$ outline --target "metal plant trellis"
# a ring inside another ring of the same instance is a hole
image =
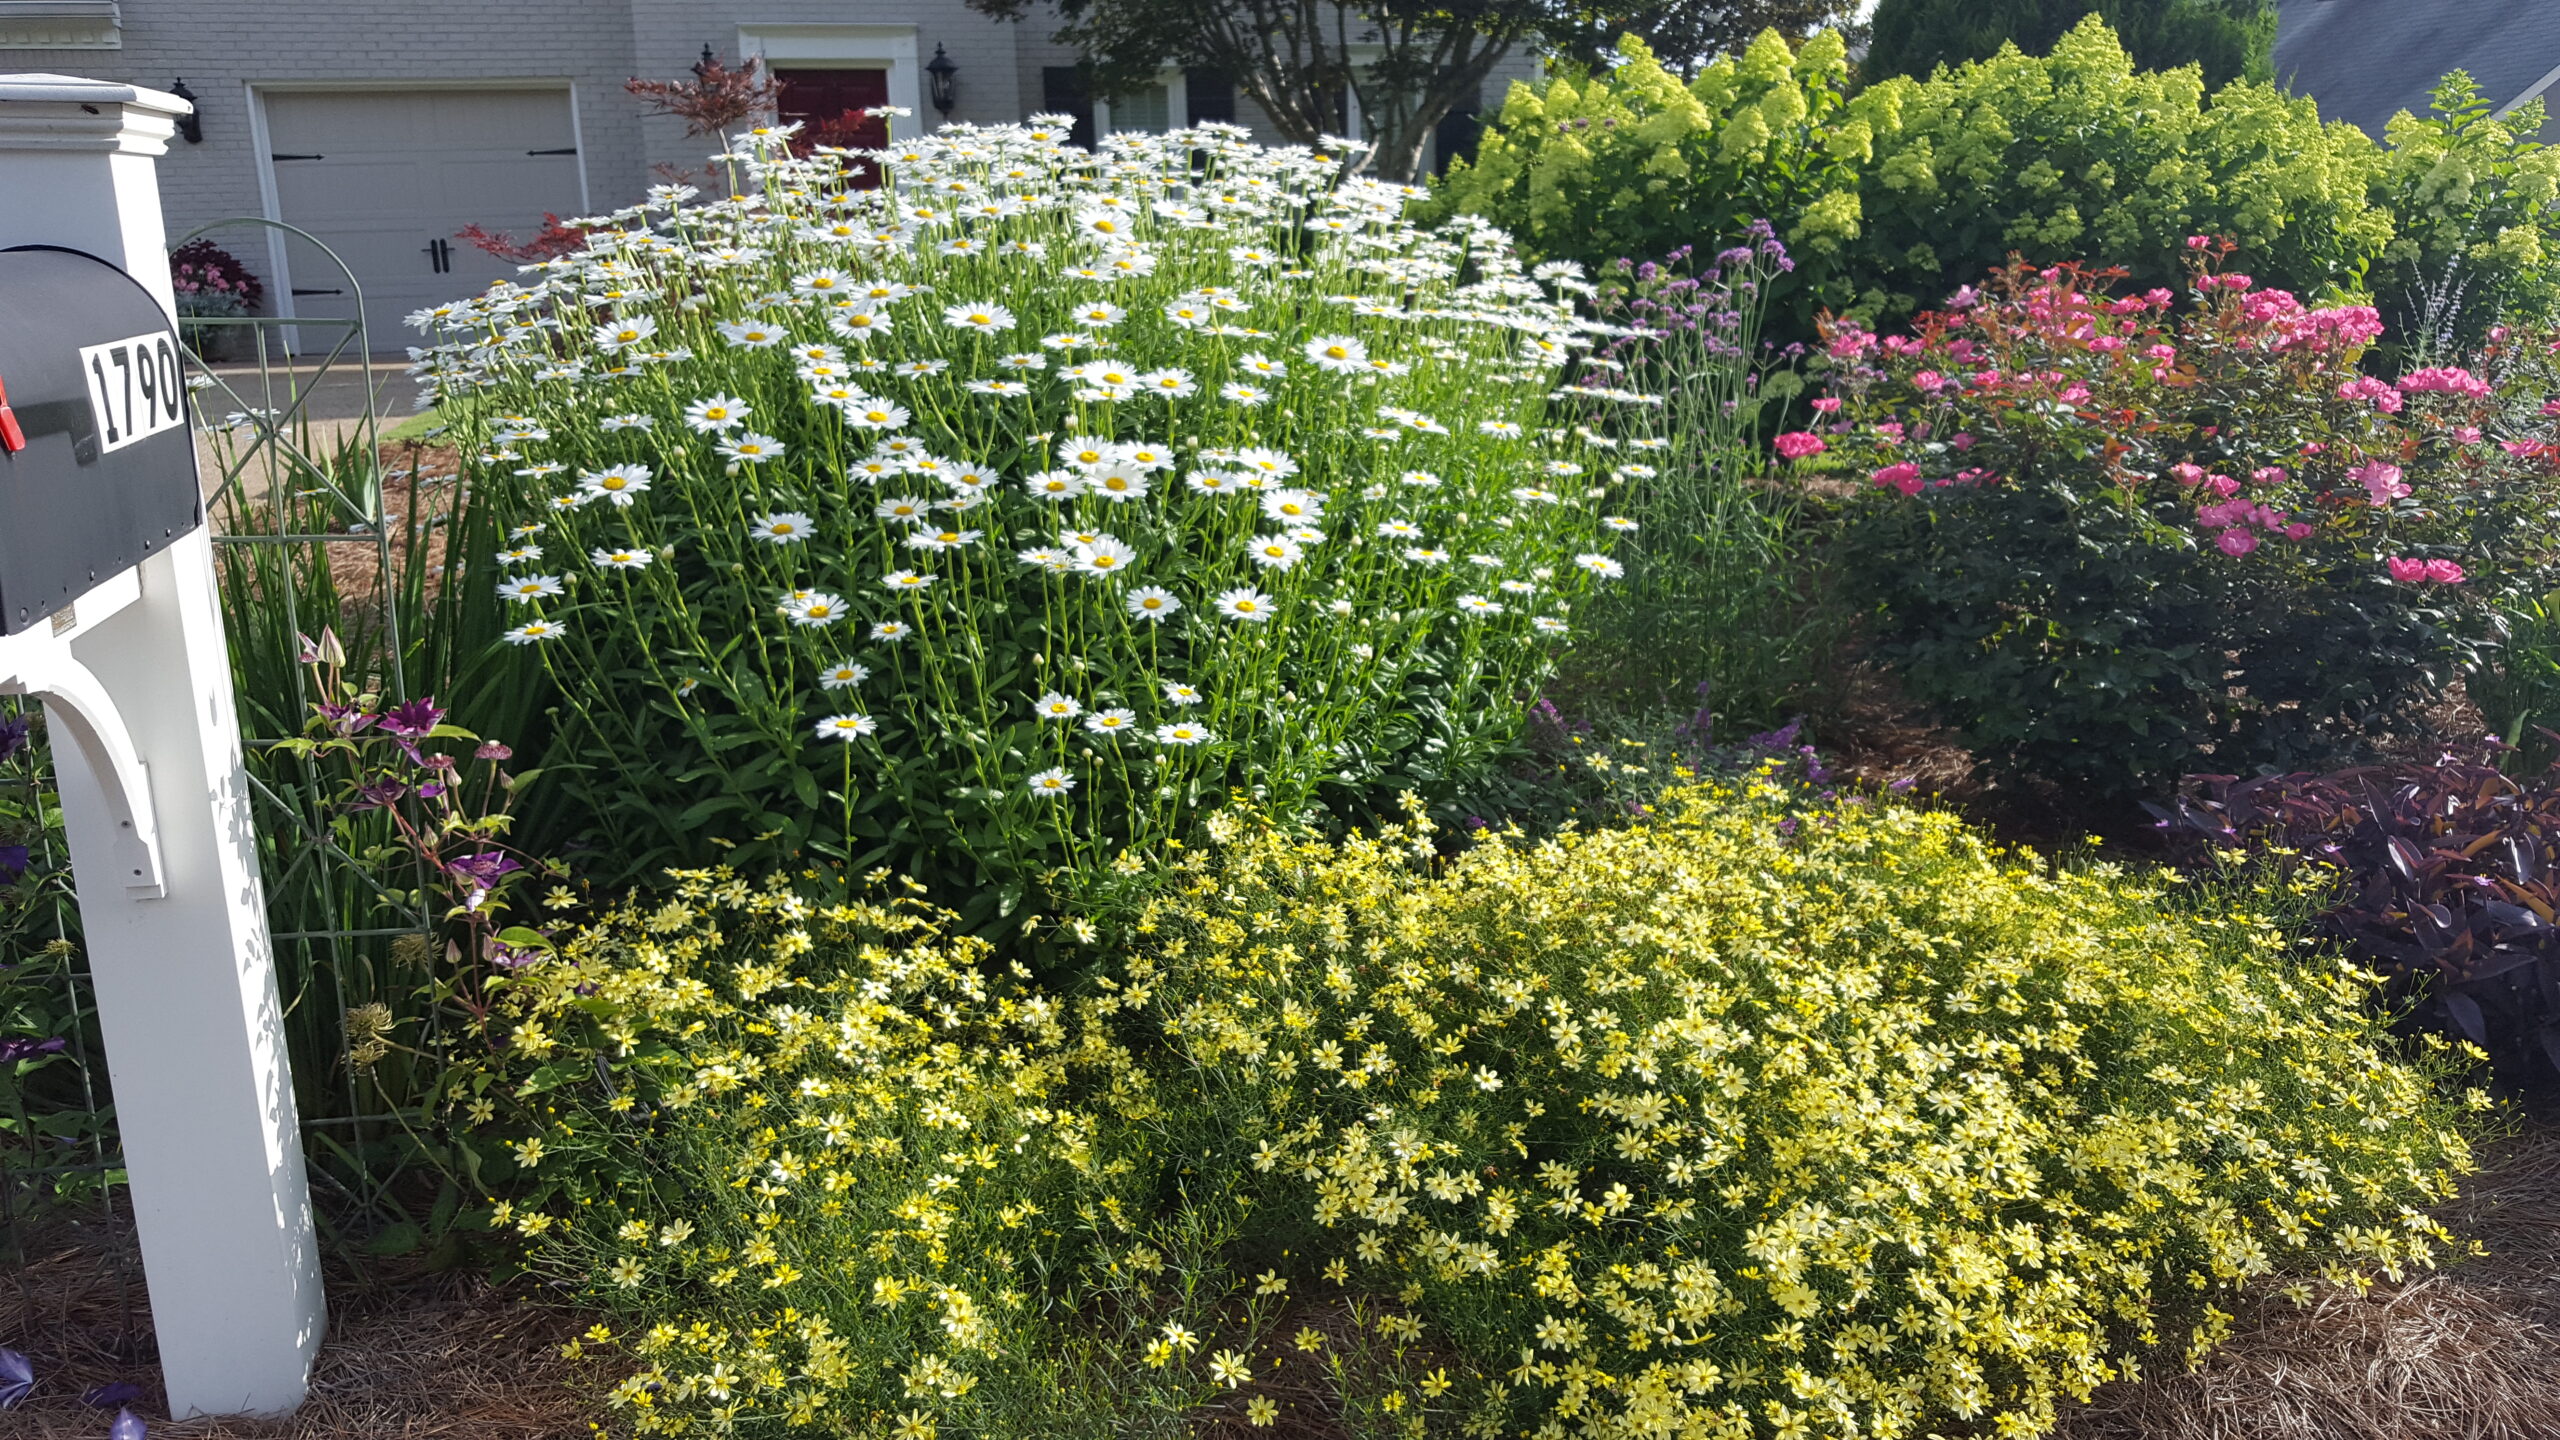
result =
[[[414,514],[395,527],[387,506],[378,410],[379,378],[369,348],[360,283],[325,242],[282,222],[246,216],[198,227],[176,243],[236,227],[293,237],[335,269],[352,304],[350,317],[206,316],[181,320],[209,512],[231,614],[235,672],[264,682],[242,686],[241,726],[259,819],[261,857],[307,1148],[350,1163],[313,1165],[314,1179],[365,1205],[381,1171],[357,1157],[401,1121],[367,1096],[359,1069],[347,1061],[346,1017],[354,1008],[422,988],[432,920],[420,902],[424,877],[395,888],[404,861],[350,852],[327,782],[276,750],[318,699],[295,638],[348,620],[347,607],[313,615],[312,601],[337,596],[338,556],[353,555],[371,580],[357,640],[371,684],[392,696],[407,693],[398,567],[423,553],[400,554],[394,538],[417,534]],[[122,1162],[92,1043],[94,1006],[65,875],[43,902],[0,927],[0,949],[36,947],[0,960],[59,989],[47,1013],[58,1021],[79,1094],[53,1140],[35,1140],[23,1109],[11,1116],[20,1143],[0,1145],[0,1259],[16,1276],[21,1325],[42,1327],[48,1301],[23,1262],[39,1230],[32,1199],[113,1231],[121,1225],[114,1180]],[[143,1360],[148,1328],[140,1313],[140,1272],[128,1248],[107,1247],[123,1295],[121,1337],[94,1337]],[[40,747],[0,766],[0,800],[14,790],[40,815],[51,810],[50,773]],[[323,383],[352,371],[363,401],[349,418],[320,421],[310,411]],[[34,840],[33,870],[52,875],[67,862],[49,831]],[[428,480],[404,475],[413,512]],[[0,722],[15,716],[22,702],[0,698]],[[246,356],[220,358],[235,336]]]

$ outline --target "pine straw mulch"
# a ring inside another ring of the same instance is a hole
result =
[[[2323,1294],[2305,1309],[2273,1296],[2244,1311],[2237,1334],[2194,1372],[2169,1367],[2137,1383],[2110,1385],[2066,1416],[2056,1440],[2549,1440],[2560,1435],[2560,1127],[2543,1120],[2491,1148],[2465,1196],[2439,1213],[2456,1235],[2481,1242],[2488,1254],[2396,1286]]]
[[[0,1343],[29,1352],[40,1382],[27,1402],[0,1419],[0,1432],[13,1440],[97,1440],[112,1413],[84,1405],[83,1393],[118,1381],[137,1383],[144,1393],[130,1404],[155,1440],[575,1440],[590,1440],[597,1396],[615,1379],[594,1361],[565,1361],[559,1349],[592,1319],[462,1273],[329,1277],[330,1328],[315,1365],[309,1401],[290,1419],[165,1421],[166,1404],[148,1351],[148,1315],[128,1230],[31,1241],[22,1285],[0,1278]]]

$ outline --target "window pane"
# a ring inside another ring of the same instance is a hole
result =
[[[1159,84],[1147,86],[1112,101],[1110,106],[1112,130],[1117,131],[1140,131],[1162,134],[1171,128],[1167,87]]]

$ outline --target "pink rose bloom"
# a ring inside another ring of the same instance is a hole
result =
[[[2164,288],[2155,288],[2146,292],[2145,299],[2153,308],[2166,309],[2173,303],[2174,297],[2172,292]]]
[[[1970,309],[1980,302],[1980,293],[1974,286],[1962,285],[1945,301],[1949,309],[1960,311]]]
[[[1827,414],[1835,413],[1841,408],[1842,402],[1839,398],[1826,396],[1811,401],[1811,407],[1816,413]]]
[[[2485,398],[2493,391],[2488,382],[2459,367],[2428,367],[2406,374],[2399,382],[2398,388],[2405,393],[2435,392],[2460,394],[2476,398]]]
[[[1875,433],[1887,443],[1899,444],[1904,441],[1906,433],[1904,425],[1900,422],[1882,422],[1875,426]]]
[[[2392,557],[2385,561],[2391,580],[2400,583],[2423,583],[2427,578],[2428,570],[2427,563],[2420,559]]]
[[[1792,432],[1778,435],[1772,443],[1778,454],[1790,462],[1822,453],[1828,448],[1826,442],[1809,432]]]
[[[2304,456],[2316,456],[2326,451],[2326,445],[2321,442],[2309,442],[2302,447],[2301,452]]]
[[[1948,382],[1944,376],[1933,370],[1923,370],[1913,375],[1913,385],[1924,393],[1933,394],[1946,387]]]
[[[1828,352],[1835,359],[1848,360],[1857,359],[1876,345],[1876,337],[1871,333],[1850,328],[1835,336],[1828,344]]]
[[[2175,346],[2164,343],[2148,346],[2144,352],[2146,357],[2164,364],[2175,360],[2178,353]]]
[[[1893,488],[1908,496],[1917,495],[1921,489],[1920,468],[1915,462],[1904,461],[1873,471],[1872,480],[1880,487]]]
[[[2252,471],[2250,477],[2253,482],[2262,485],[2273,485],[2283,483],[2288,478],[2288,473],[2284,468],[2276,466],[2267,466]]]
[[[2408,497],[2412,493],[2410,487],[2403,482],[2403,472],[2399,467],[2374,460],[2348,471],[2348,478],[2357,482],[2367,490],[2370,503],[2378,508],[2395,499]]]
[[[2546,417],[2560,416],[2560,399],[2545,401],[2539,412]]]
[[[2544,446],[2542,442],[2531,440],[2511,440],[2500,443],[2500,448],[2510,455],[2517,458],[2530,458],[2542,452]]]
[[[2216,541],[2217,547],[2225,554],[2232,557],[2244,556],[2254,551],[2260,544],[2257,534],[2244,528],[2233,528],[2223,532]]]
[[[2214,474],[2208,477],[2207,484],[2215,493],[2227,497],[2236,494],[2240,487],[2239,482],[2228,475]]]
[[[2103,335],[2092,338],[2089,342],[2091,350],[2102,352],[2112,352],[2124,349],[2127,342],[2120,336]]]
[[[2424,567],[2426,579],[2432,583],[2449,584],[2461,584],[2466,578],[2464,570],[2456,562],[2440,559],[2428,559]]]
[[[1951,447],[1960,453],[1970,450],[1976,442],[1976,437],[1968,432],[1960,432],[1950,438],[1949,443]]]
[[[1978,389],[1989,390],[1998,388],[2002,382],[2002,373],[1994,368],[1977,372],[1970,377],[1972,385]]]
[[[2305,523],[2296,522],[2286,526],[2283,533],[2288,540],[2301,541],[2310,538],[2314,532],[2314,527]]]
[[[2476,426],[2463,426],[2455,429],[2452,433],[2457,443],[2466,445],[2479,443],[2483,434]]]
[[[2208,247],[2210,242],[2207,236],[2199,234],[2186,237],[2185,244],[2188,249],[2200,251]]]
[[[2192,486],[2201,482],[2205,477],[2205,473],[2201,466],[2183,462],[2170,467],[2169,472],[2181,485]]]
[[[1885,338],[1880,342],[1885,353],[1900,356],[1916,355],[1924,349],[1923,343],[1914,337],[1902,336]]]

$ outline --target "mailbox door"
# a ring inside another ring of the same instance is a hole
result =
[[[170,319],[138,283],[104,260],[65,248],[31,247],[0,251],[0,386],[5,388],[5,413],[0,413],[0,636],[20,632],[57,613],[97,584],[131,567],[204,521],[182,356]]]

